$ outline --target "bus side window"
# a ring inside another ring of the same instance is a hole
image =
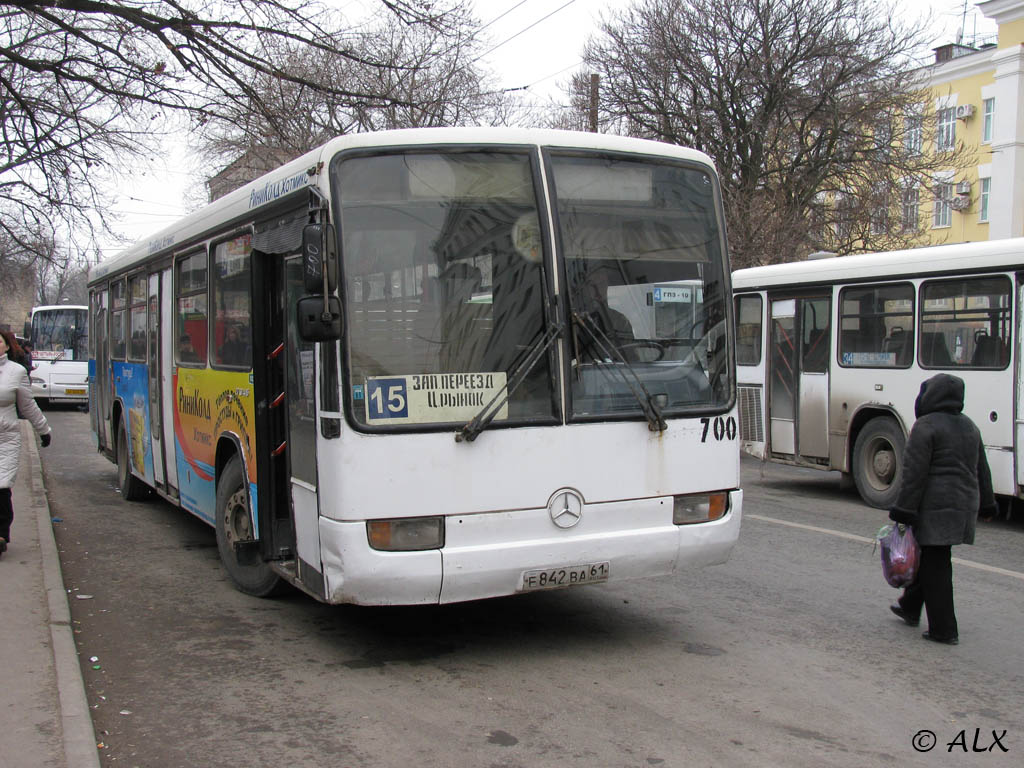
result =
[[[737,297],[736,304],[737,331],[736,350],[736,362],[740,365],[758,365],[761,361],[762,339],[762,298],[758,295]]]

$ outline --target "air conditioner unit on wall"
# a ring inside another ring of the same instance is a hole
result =
[[[951,206],[954,210],[961,211],[967,209],[970,205],[971,202],[969,197],[965,196],[956,196],[950,202]]]
[[[969,195],[971,191],[971,181],[961,181],[956,184],[956,193],[959,195]]]
[[[964,104],[956,106],[956,118],[965,120],[971,118],[975,112],[975,106],[972,104]]]

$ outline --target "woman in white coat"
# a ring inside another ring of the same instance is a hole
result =
[[[19,465],[21,438],[18,411],[31,422],[45,448],[50,442],[50,428],[44,416],[33,399],[29,376],[24,366],[8,358],[11,352],[17,357],[20,351],[14,336],[8,331],[0,331],[0,555],[4,552],[10,539],[10,527],[13,520],[12,489]]]

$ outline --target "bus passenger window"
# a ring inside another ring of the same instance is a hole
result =
[[[125,360],[127,343],[126,345],[125,310],[127,305],[124,280],[119,280],[111,283],[112,310],[110,314],[110,358],[114,360]],[[37,341],[37,347],[41,343]]]
[[[843,367],[871,367],[906,368],[911,365],[912,357],[914,289],[910,283],[901,283],[849,288],[844,288],[840,293],[839,361]]]
[[[1011,329],[1012,287],[1009,279],[1003,276],[987,277],[957,278],[925,282],[921,290],[921,341],[920,362],[923,367],[1001,369],[1007,366]]]
[[[177,361],[182,364],[205,366],[207,353],[207,275],[206,252],[199,252],[180,260],[177,265],[176,283],[177,301]]]
[[[251,235],[247,234],[218,244],[214,249],[213,268],[213,311],[214,315],[213,340],[213,361],[215,365],[228,367],[247,368],[251,366],[251,292],[250,269]]]
[[[762,338],[762,300],[759,295],[737,296],[736,303],[737,332],[736,347],[736,362],[740,365],[757,365],[761,362]]]
[[[129,325],[130,337],[128,345],[128,360],[135,362],[145,362],[147,357],[147,288],[145,275],[133,277],[129,282],[130,289],[129,294]]]

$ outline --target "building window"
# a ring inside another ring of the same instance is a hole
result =
[[[876,235],[884,235],[888,230],[888,208],[880,205],[873,209],[870,216],[870,226],[871,234]]]
[[[955,147],[956,135],[956,120],[954,107],[948,107],[938,111],[937,118],[938,122],[937,143],[937,149],[941,151],[946,150],[951,150]]]
[[[922,147],[922,136],[923,134],[921,117],[913,116],[904,118],[904,149],[911,154],[920,154]]]
[[[983,99],[983,115],[982,138],[982,142],[987,143],[992,141],[994,117],[994,98]]]
[[[933,228],[947,227],[951,226],[952,216],[952,207],[953,185],[949,183],[940,183],[935,185],[934,191]]]
[[[980,208],[979,221],[985,222],[989,221],[989,204],[991,188],[991,178],[980,178]]]
[[[913,232],[918,230],[920,225],[920,213],[919,209],[920,201],[919,187],[908,187],[903,191],[901,224],[903,232]]]
[[[893,137],[893,124],[888,118],[880,120],[875,124],[873,134],[876,148],[883,154],[887,155],[892,151]]]

